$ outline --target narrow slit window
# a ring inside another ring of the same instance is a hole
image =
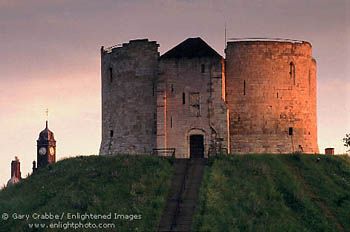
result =
[[[110,130],[110,137],[113,138],[114,132],[113,130]]]
[[[174,127],[173,126],[173,119],[171,115],[170,120],[170,128]]]
[[[112,84],[113,80],[113,71],[112,67],[109,68],[110,81]]]
[[[288,133],[291,137],[293,134],[293,127],[289,127],[289,133]]]
[[[292,62],[290,62],[290,77],[293,81],[294,86],[296,84],[295,79],[295,64]]]
[[[205,73],[205,64],[202,64],[201,67],[201,73]]]
[[[278,91],[277,93],[277,99],[279,96]]]
[[[152,86],[152,96],[155,96],[155,85],[153,81]]]
[[[246,81],[244,80],[243,93],[245,96],[246,94]]]
[[[157,115],[158,114],[154,113],[153,128],[153,134],[156,134],[157,132]]]
[[[175,92],[174,91],[174,87],[172,83],[171,88],[171,93]]]
[[[183,91],[182,98],[182,103],[185,104],[185,93]]]
[[[309,97],[311,94],[311,74],[309,69],[308,81],[309,83]]]

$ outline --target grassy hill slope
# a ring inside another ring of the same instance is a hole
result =
[[[43,169],[16,185],[0,191],[0,214],[6,213],[10,216],[8,220],[0,219],[0,231],[14,232],[25,231],[63,231],[65,226],[74,226],[60,223],[74,222],[79,229],[74,230],[70,227],[64,231],[154,231],[157,227],[165,203],[173,172],[173,167],[170,160],[148,156],[120,156],[112,157],[90,156],[63,160]],[[68,220],[68,212],[75,215],[89,213],[97,215],[98,219],[84,219]],[[59,215],[62,219],[47,220],[44,212]],[[30,214],[29,221],[12,218],[17,214]],[[89,227],[88,223],[101,224],[106,228],[100,230]],[[57,223],[58,229],[50,229],[50,223]],[[37,215],[44,215],[44,219],[35,219]],[[32,226],[40,229],[30,229],[31,223],[37,223]],[[107,223],[115,223],[114,229]],[[77,223],[84,223],[83,227]]]
[[[200,203],[193,224],[194,231],[294,231],[298,232],[305,231],[350,231],[350,157],[341,157],[318,155],[245,155],[243,156],[222,156],[210,159],[209,164],[205,171],[200,194]]]
[[[233,156],[220,156],[210,159],[205,171],[200,193],[200,199],[193,225],[193,231],[350,231],[350,157],[342,157],[314,155],[235,155]],[[19,183],[0,191],[0,231],[122,231],[156,231],[165,203],[174,171],[173,160],[149,156],[122,156],[110,157],[90,156],[63,160],[45,168]],[[59,219],[34,219],[38,215],[44,216],[51,214],[59,216]],[[20,214],[29,214],[29,220],[12,218]],[[69,214],[83,216],[79,219],[67,219]],[[101,218],[87,218],[86,213],[96,215]],[[9,219],[3,220],[4,213],[9,214]],[[33,222],[37,228],[28,228]],[[52,229],[50,223],[55,224],[56,229]],[[105,226],[99,230],[93,226]],[[76,225],[79,229],[71,229]],[[114,224],[115,228],[111,227],[110,223]]]

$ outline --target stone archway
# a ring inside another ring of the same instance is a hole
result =
[[[208,138],[209,138],[205,130],[198,128],[191,128],[187,133],[186,138],[187,136],[187,153],[186,157],[188,158],[192,158],[207,157],[208,147]]]

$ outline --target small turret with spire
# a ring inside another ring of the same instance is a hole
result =
[[[34,171],[38,168],[43,167],[50,163],[54,163],[56,160],[56,141],[54,138],[54,134],[53,132],[49,130],[48,123],[48,110],[46,110],[47,119],[46,121],[46,125],[44,130],[40,132],[38,140],[37,139],[37,167],[34,166],[36,165],[33,161],[33,171]]]

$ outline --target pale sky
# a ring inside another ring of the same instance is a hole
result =
[[[224,26],[226,21],[228,38],[261,37],[298,39],[312,42],[313,54],[317,61],[318,95],[318,142],[321,154],[328,147],[334,147],[337,154],[346,152],[342,139],[346,133],[350,133],[350,86],[349,82],[350,40],[349,0],[238,0],[234,1],[222,0],[74,0],[0,0],[0,178],[0,185],[5,184],[10,177],[10,164],[15,155],[19,157],[21,164],[22,178],[31,172],[32,161],[36,159],[36,141],[40,132],[45,126],[45,109],[49,108],[49,128],[54,132],[57,143],[57,160],[70,156],[98,154],[101,136],[100,47],[127,42],[131,39],[147,38],[159,42],[161,54],[189,37],[201,37],[219,53],[224,56]]]

